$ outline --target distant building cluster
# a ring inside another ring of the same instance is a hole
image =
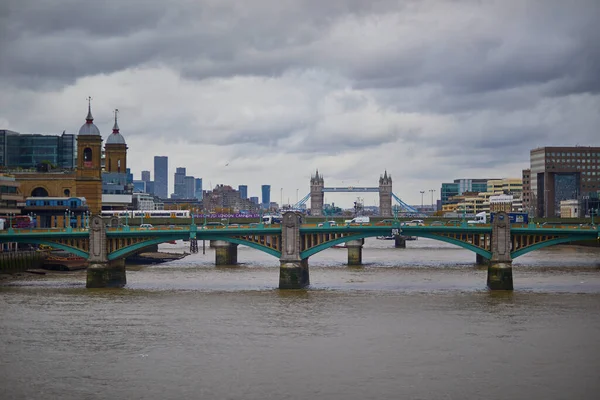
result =
[[[566,218],[581,217],[588,217],[593,213],[597,215],[599,206],[600,180],[600,147],[574,146],[576,147],[545,147],[530,150],[530,167],[523,170],[521,178],[487,179],[457,179],[450,183],[443,183],[440,192],[440,203],[442,212],[465,212],[469,214],[475,214],[482,211],[493,212],[494,208],[513,211],[526,212],[535,217],[562,217]]]
[[[64,131],[60,134],[23,134],[9,130],[0,130],[0,215],[24,214],[35,215],[39,226],[49,227],[80,223],[86,213],[97,213],[103,210],[139,210],[188,209],[212,212],[255,212],[259,210],[277,211],[283,207],[283,188],[280,203],[272,201],[270,184],[260,186],[260,196],[249,196],[249,185],[241,184],[236,189],[229,185],[219,184],[206,190],[203,186],[203,179],[189,174],[185,167],[176,167],[173,177],[173,193],[169,194],[169,160],[167,156],[154,156],[154,180],[150,171],[141,171],[141,180],[135,180],[127,164],[127,145],[118,125],[118,110],[115,110],[113,127],[104,144],[100,131],[93,121],[90,101],[87,116],[77,135]],[[530,150],[529,168],[523,169],[521,177],[501,178],[461,178],[442,184],[438,194],[435,189],[421,191],[421,206],[414,206],[422,212],[440,212],[446,215],[473,215],[498,211],[525,212],[537,217],[585,217],[598,213],[600,185],[600,147],[575,146],[571,147],[543,147]],[[323,203],[324,177],[317,172],[311,178],[310,187],[311,212],[315,215],[332,212],[333,207]],[[390,217],[395,211],[391,208],[392,181],[386,170],[379,183],[380,207],[369,211]],[[304,206],[306,198],[299,202]]]

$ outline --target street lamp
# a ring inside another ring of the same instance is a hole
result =
[[[69,210],[65,210],[64,219],[64,223],[63,225],[65,226],[63,226],[66,230],[67,224],[67,217],[68,213],[66,212]]]
[[[420,192],[421,196],[421,212],[423,209],[423,198],[425,191],[421,190]]]
[[[281,188],[280,191],[280,211],[283,207],[283,188]]]
[[[434,203],[433,200],[434,193],[436,190],[434,189],[430,189],[429,191],[431,194],[431,200],[432,212],[433,210]]]

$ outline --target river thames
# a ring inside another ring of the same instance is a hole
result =
[[[113,290],[85,290],[85,271],[39,275],[24,274],[0,282],[0,379],[1,399],[463,399],[598,399],[600,391],[600,247],[556,246],[527,254],[513,261],[514,292],[490,292],[485,288],[487,269],[474,265],[475,254],[447,244],[426,239],[408,242],[407,249],[393,249],[393,241],[366,240],[362,267],[346,267],[347,250],[332,248],[309,258],[311,287],[306,290],[278,291],[279,262],[276,258],[240,245],[237,267],[215,267],[213,249],[162,265],[128,267],[126,288]],[[184,242],[160,247],[166,251],[184,251]]]

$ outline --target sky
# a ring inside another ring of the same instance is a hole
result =
[[[259,196],[261,184],[270,184],[272,201],[294,202],[308,193],[310,177],[318,169],[327,187],[376,186],[385,170],[393,177],[393,192],[409,204],[429,204],[439,197],[441,183],[461,178],[521,177],[521,170],[529,167],[529,150],[545,146],[600,146],[600,23],[600,2],[596,0],[436,0],[251,0],[105,0],[99,3],[79,0],[3,0],[0,7],[0,128],[25,133],[77,133],[87,114],[87,96],[91,96],[94,121],[105,139],[111,132],[115,108],[119,109],[119,125],[128,145],[128,164],[137,180],[144,169],[152,171],[154,155],[169,156],[169,186],[172,193],[175,167],[186,167],[188,175],[203,178],[205,191],[219,184],[248,186],[249,196]],[[325,200],[347,208],[357,198],[357,194],[326,194]],[[366,205],[377,205],[377,194],[360,195]]]

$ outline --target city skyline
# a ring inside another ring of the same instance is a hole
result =
[[[86,96],[91,96],[95,122],[105,140],[111,133],[114,109],[118,107],[121,132],[128,145],[128,164],[137,179],[142,170],[153,171],[153,155],[169,157],[168,195],[173,192],[173,173],[178,166],[186,167],[191,175],[203,178],[206,191],[218,184],[248,186],[248,196],[260,196],[260,186],[270,184],[273,201],[294,202],[309,192],[310,176],[318,169],[324,176],[326,186],[374,186],[385,171],[393,176],[393,191],[408,204],[421,204],[421,191],[435,190],[439,200],[441,184],[457,178],[521,177],[521,170],[529,167],[529,150],[547,146],[598,146],[600,53],[594,43],[598,33],[595,18],[600,8],[596,1],[515,1],[487,3],[430,1],[399,5],[396,1],[327,3],[258,1],[251,3],[146,3],[134,13],[122,10],[116,1],[68,8],[66,1],[57,0],[26,7],[24,1],[7,7],[0,37],[3,59],[0,65],[0,85],[5,95],[0,100],[0,128],[23,133],[76,133],[87,110]],[[325,201],[347,206],[356,195],[327,195]],[[377,201],[366,196],[366,205]]]

